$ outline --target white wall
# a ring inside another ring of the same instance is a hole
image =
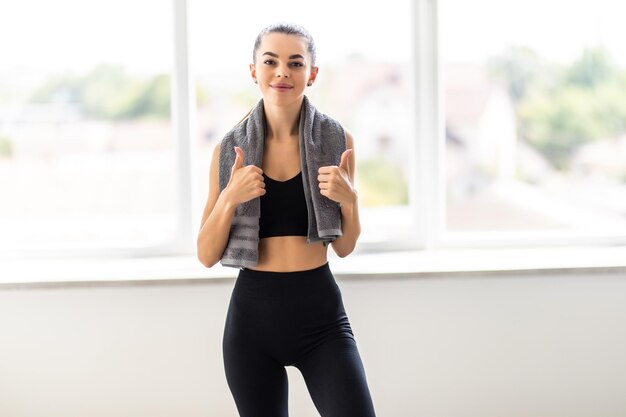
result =
[[[337,278],[365,367],[378,417],[436,417],[625,416],[626,412],[626,279],[622,274],[550,275],[477,273],[385,278]],[[221,346],[222,332],[233,279],[178,282],[0,286],[0,417],[106,417],[237,416],[236,409],[224,377]],[[291,416],[318,416],[298,370],[288,366]]]

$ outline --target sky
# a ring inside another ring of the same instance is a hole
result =
[[[6,68],[31,68],[44,71],[69,70],[79,73],[86,71],[101,62],[121,63],[132,71],[141,73],[170,72],[172,61],[172,0],[108,0],[104,2],[69,0],[21,0],[14,2],[3,2],[0,8],[0,75]],[[222,72],[248,66],[254,40],[261,29],[275,21],[290,21],[299,23],[308,29],[316,40],[319,65],[344,59],[347,51],[357,52],[376,60],[399,63],[408,62],[411,53],[410,0],[391,0],[373,5],[354,0],[303,2],[276,0],[271,2],[190,0],[190,43],[193,54],[193,68],[199,73]],[[526,0],[522,2],[487,0],[439,0],[441,53],[444,60],[482,60],[491,54],[498,54],[509,43],[522,43],[532,47],[545,57],[557,62],[567,63],[575,59],[583,47],[602,42],[611,50],[616,61],[626,68],[626,48],[619,44],[626,38],[626,26],[619,21],[626,13],[626,3],[606,0],[579,2],[559,0]]]
[[[478,56],[483,58],[502,51],[504,45],[513,43],[529,45],[541,55],[557,63],[568,64],[578,57],[583,47],[604,44],[611,52],[613,57],[619,65],[626,67],[626,48],[622,45],[626,35],[626,26],[623,22],[626,11],[626,2],[611,0],[577,1],[565,0],[526,0],[522,1],[482,0],[463,1],[459,0],[441,0],[440,4],[441,20],[441,49],[444,59],[471,60]]]

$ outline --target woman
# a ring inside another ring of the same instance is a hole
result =
[[[208,268],[217,263],[226,246],[235,209],[238,204],[260,197],[261,211],[259,226],[258,263],[254,268],[240,268],[231,298],[224,329],[223,352],[226,378],[241,417],[264,416],[288,416],[288,382],[285,366],[295,366],[300,370],[316,407],[323,417],[374,417],[375,413],[363,366],[343,303],[341,293],[327,262],[327,245],[321,241],[307,243],[307,216],[303,187],[299,139],[299,117],[306,87],[313,85],[318,72],[315,62],[315,45],[309,33],[299,25],[275,24],[261,31],[255,43],[250,71],[262,94],[266,126],[262,168],[253,165],[243,166],[244,154],[241,148],[235,148],[236,156],[227,187],[220,192],[218,186],[219,145],[213,152],[210,177],[210,190],[198,239],[198,258]],[[319,193],[340,204],[342,234],[330,243],[338,256],[344,257],[353,251],[360,232],[357,192],[354,188],[355,161],[352,135],[345,131],[347,147],[338,166],[321,166],[318,177]],[[276,214],[282,209],[282,218]]]

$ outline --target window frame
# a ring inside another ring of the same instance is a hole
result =
[[[420,166],[418,175],[420,203],[424,205],[425,214],[417,217],[425,234],[424,241],[427,247],[434,247],[442,249],[472,249],[479,248],[492,249],[505,247],[554,246],[570,247],[593,246],[626,245],[626,235],[609,235],[597,231],[585,232],[578,230],[558,230],[498,231],[452,232],[447,231],[446,218],[446,185],[445,169],[446,165],[445,150],[445,110],[443,99],[444,90],[439,39],[441,31],[441,16],[438,8],[440,0],[415,0],[414,27],[416,43],[414,54],[417,61],[426,64],[415,67],[417,83],[416,90],[421,109],[416,112],[418,121],[421,126],[417,140],[422,158],[418,155],[413,155]],[[436,144],[429,144],[428,137],[436,138]],[[427,178],[433,178],[430,184]],[[435,196],[431,200],[427,196]]]
[[[355,251],[360,253],[427,249],[519,247],[534,245],[560,245],[564,246],[626,244],[626,236],[603,236],[578,232],[561,232],[452,233],[446,232],[445,117],[439,44],[440,24],[437,0],[416,0],[410,2],[410,21],[412,37],[409,66],[412,77],[409,81],[412,121],[411,138],[408,142],[409,164],[409,204],[399,210],[407,224],[401,235],[394,235],[382,240],[369,239],[362,235]],[[7,254],[12,258],[106,256],[119,257],[137,257],[183,255],[195,256],[197,229],[204,201],[195,191],[206,178],[194,178],[192,136],[196,118],[195,82],[189,52],[189,0],[172,0],[173,36],[172,48],[173,62],[171,81],[171,101],[172,133],[174,137],[177,193],[177,228],[171,240],[159,245],[139,248],[118,246],[114,247],[40,248],[25,253],[17,251]],[[370,214],[379,213],[376,217],[385,218],[387,207],[377,208],[360,207],[362,222],[367,222]],[[371,226],[382,229],[382,223]]]

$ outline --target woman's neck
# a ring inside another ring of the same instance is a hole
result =
[[[264,101],[264,107],[266,122],[266,140],[291,141],[293,136],[298,136],[299,132],[299,120],[302,103],[302,99],[300,102],[290,106],[275,106]]]

